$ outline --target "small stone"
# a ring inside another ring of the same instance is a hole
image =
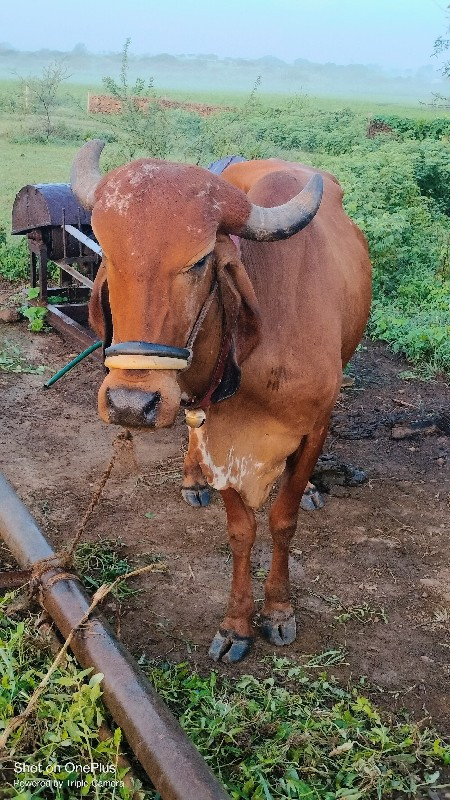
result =
[[[15,323],[20,320],[20,316],[18,312],[15,308],[5,307],[7,308],[0,309],[0,323],[8,324],[9,323]]]
[[[444,466],[445,462],[445,458],[441,457],[439,457],[436,462],[439,467],[440,467]]]

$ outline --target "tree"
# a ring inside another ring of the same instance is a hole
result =
[[[153,78],[149,78],[147,82],[141,78],[137,78],[132,86],[129,80],[129,50],[131,41],[128,37],[123,48],[119,82],[109,76],[102,79],[106,90],[118,101],[119,108],[118,113],[108,117],[108,125],[115,127],[118,135],[119,147],[115,159],[117,163],[123,163],[139,156],[150,156],[162,158],[166,155],[168,147],[168,130],[165,112],[158,100],[153,84]]]
[[[434,44],[433,56],[438,57],[450,50],[450,38],[447,37],[450,35],[450,22],[446,30],[445,34],[438,37]],[[433,102],[442,107],[450,107],[450,98],[434,92],[433,97]],[[440,70],[442,75],[448,79],[450,76],[450,58],[443,63]],[[450,4],[447,8],[449,12],[448,16],[450,16]]]
[[[54,128],[53,115],[59,103],[59,91],[62,83],[71,76],[66,65],[62,61],[55,60],[43,68],[41,76],[37,77],[20,78],[24,92],[26,109],[34,111],[37,114],[42,117],[45,134],[47,142],[53,132]]]

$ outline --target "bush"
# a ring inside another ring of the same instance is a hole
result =
[[[112,131],[104,130],[99,131],[97,130],[84,130],[81,135],[82,140],[85,141],[98,138],[103,140],[108,143],[116,143],[118,140],[118,135]]]
[[[224,155],[224,148],[228,152],[239,152],[247,157],[271,157],[279,151],[301,150],[339,155],[349,152],[359,143],[364,135],[365,119],[349,109],[331,112],[321,110],[314,107],[297,106],[292,102],[283,107],[264,108],[254,103],[236,112],[228,112],[208,119],[209,130],[217,149],[217,156]]]
[[[400,139],[413,139],[422,141],[426,139],[443,140],[448,140],[450,136],[450,121],[449,117],[425,119],[405,118],[394,115],[379,115],[373,118],[373,122],[388,125],[397,135]]]
[[[29,266],[29,254],[26,239],[22,237],[17,243],[8,243],[5,229],[0,227],[0,276],[9,280],[23,280],[28,276]]]
[[[384,141],[377,149],[369,153],[356,150],[351,155],[333,161],[316,159],[321,165],[334,169],[345,190],[345,207],[350,215],[366,234],[374,270],[373,279],[374,299],[369,331],[372,336],[386,340],[396,349],[418,363],[432,363],[435,370],[450,371],[450,349],[448,344],[450,332],[449,310],[450,306],[450,219],[441,211],[447,202],[448,188],[444,181],[445,159],[440,160],[433,144],[419,145]]]
[[[148,97],[155,101],[157,97],[153,87],[153,78],[149,79],[147,83],[142,78],[137,78],[134,85],[130,85],[128,59],[131,39],[127,39],[123,48],[121,68],[119,82],[109,76],[103,78],[104,87],[120,105],[121,111],[117,114],[108,116],[108,124],[114,127],[117,144],[107,155],[107,168],[110,169],[132,160],[143,156],[164,158],[168,151],[168,138],[169,132],[166,113],[157,102],[152,102],[142,105],[142,101]]]
[[[416,152],[416,157],[414,161],[414,174],[421,192],[425,196],[434,200],[440,210],[450,217],[450,152],[447,144],[437,143],[427,141],[422,143]]]
[[[12,143],[25,144],[29,143],[36,144],[65,144],[69,143],[80,144],[84,141],[83,133],[61,122],[52,125],[51,133],[48,132],[41,122],[31,125],[17,134],[10,136]]]
[[[450,371],[450,330],[448,308],[448,299],[450,295],[450,284],[442,291],[442,297],[446,296],[446,309],[435,308],[433,304],[429,302],[425,308],[420,305],[405,305],[376,298],[374,299],[369,327],[371,337],[387,341],[395,352],[402,352],[412,361],[418,363],[429,377],[440,371]]]

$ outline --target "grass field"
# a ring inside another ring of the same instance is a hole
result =
[[[315,98],[303,93],[288,96],[260,94],[259,90],[245,94],[169,92],[174,99],[223,104],[226,110],[206,118],[184,110],[159,111],[154,105],[147,115],[134,112],[134,116],[87,114],[86,107],[88,87],[66,83],[61,87],[59,103],[51,116],[52,132],[48,138],[43,134],[42,118],[24,107],[24,93],[20,82],[4,82],[0,84],[0,271],[8,278],[24,276],[26,259],[23,242],[19,250],[9,235],[11,209],[16,193],[25,183],[67,181],[73,155],[85,140],[99,136],[107,140],[102,162],[104,170],[138,157],[148,155],[207,165],[213,159],[236,152],[248,158],[279,157],[311,164],[335,172],[344,189],[345,208],[367,236],[374,269],[374,303],[369,332],[408,356],[427,375],[450,370],[449,318],[450,296],[450,113],[418,105],[407,107],[370,101]],[[385,133],[367,138],[368,123],[375,118],[385,124]],[[93,92],[102,91],[99,85],[88,88]],[[170,94],[160,90],[159,96]]]
[[[0,225],[9,230],[12,206],[17,190],[27,183],[68,181],[71,162],[80,142],[74,141],[50,142],[41,146],[35,142],[17,142],[12,139],[26,134],[27,130],[40,122],[35,115],[7,110],[7,102],[10,97],[21,102],[21,88],[17,81],[0,80]],[[78,84],[66,84],[61,92],[61,104],[54,116],[55,125],[65,124],[80,134],[80,139],[102,136],[109,128],[107,120],[86,112],[88,92],[101,94],[105,91],[100,82],[89,86]],[[394,114],[412,119],[434,119],[441,114],[434,109],[416,104],[409,106],[353,99],[343,100],[336,98],[311,98],[309,102],[327,112],[337,111],[345,107],[349,108],[363,121],[380,114]],[[190,92],[160,88],[158,93],[176,100],[218,104],[242,109],[248,102],[249,92],[243,93],[194,91]],[[278,106],[289,102],[289,98],[273,94],[264,94],[259,97],[261,105],[267,107]]]

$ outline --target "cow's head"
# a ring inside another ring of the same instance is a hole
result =
[[[158,428],[173,425],[183,391],[191,395],[208,382],[208,372],[213,368],[224,329],[228,329],[238,361],[244,361],[258,341],[258,308],[252,286],[229,234],[258,241],[272,241],[289,237],[307,225],[319,207],[322,191],[322,178],[314,175],[303,191],[281,207],[265,208],[253,205],[244,192],[201,167],[143,158],[100,177],[99,159],[104,143],[98,139],[85,144],[75,158],[71,176],[72,189],[83,206],[92,210],[92,226],[103,251],[103,260],[94,284],[90,307],[90,323],[105,343],[107,373],[99,392],[99,414],[104,421],[129,427]],[[211,306],[208,316],[209,341],[200,335],[192,351],[186,345],[199,314],[209,301]]]

